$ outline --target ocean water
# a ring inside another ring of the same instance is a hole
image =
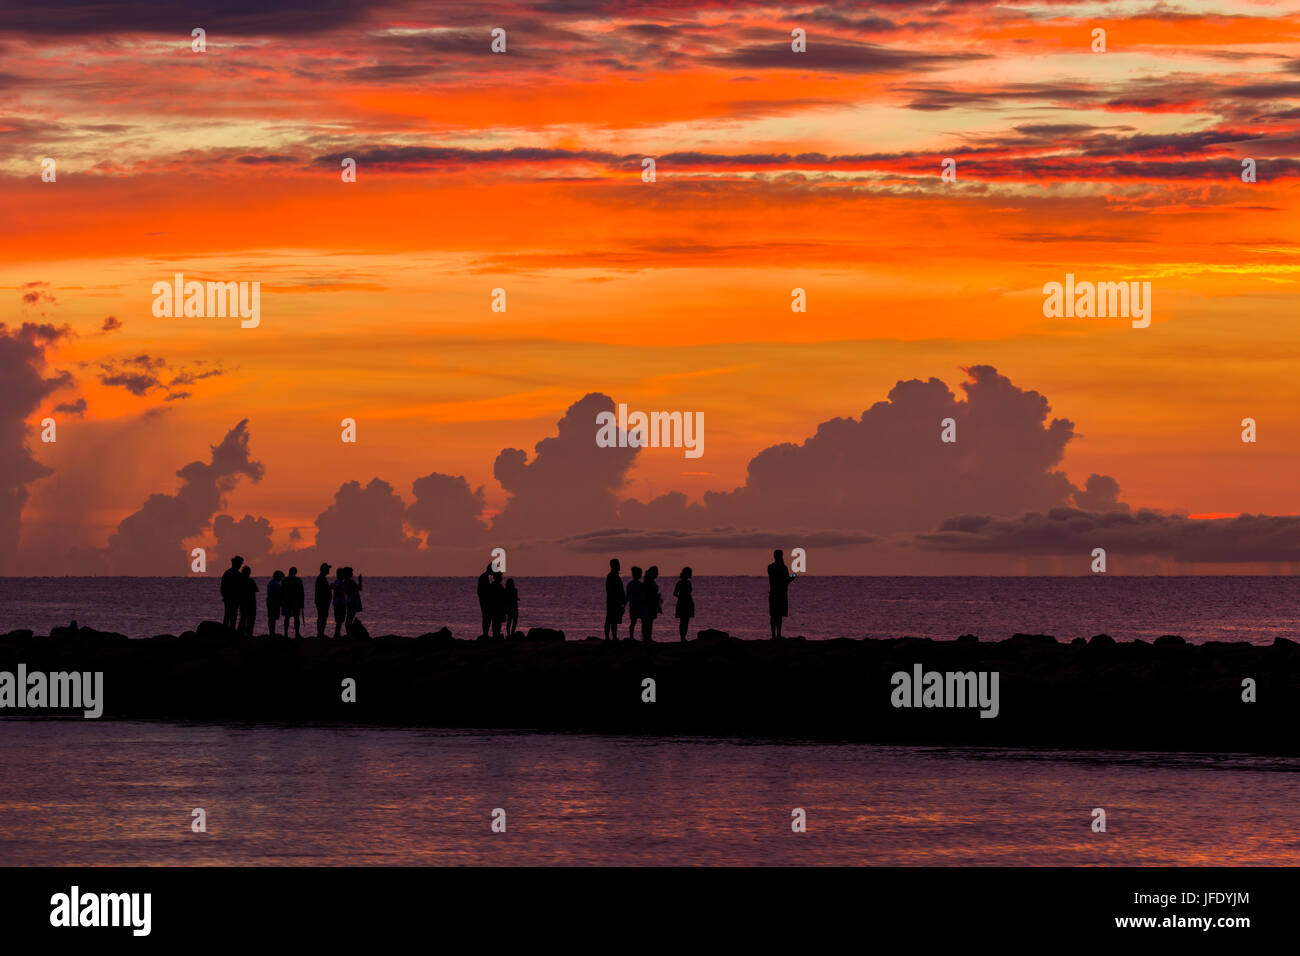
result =
[[[1300,762],[1294,758],[921,748],[414,730],[5,720],[0,732],[0,865],[493,865],[536,864],[783,865],[1296,865],[1300,863]],[[1091,810],[1100,806],[1107,811],[1107,832],[1093,834]],[[807,811],[807,833],[791,832],[792,809]],[[506,810],[507,833],[489,831],[494,808]],[[191,810],[206,810],[207,833],[191,832]]]
[[[1105,633],[1122,640],[1178,634],[1193,642],[1220,640],[1268,644],[1277,636],[1300,639],[1300,577],[1126,577],[1094,575],[1078,577],[800,577],[791,584],[784,635],[810,638],[915,636],[949,640],[967,632],[992,641],[1018,632],[1052,634],[1063,640]],[[217,578],[67,578],[0,578],[0,596],[6,611],[1,629],[28,628],[40,633],[75,619],[81,625],[143,637],[192,629],[199,621],[222,619]],[[418,635],[448,625],[457,637],[474,637],[481,630],[473,577],[366,577],[361,618],[372,634]],[[600,635],[604,618],[603,579],[595,577],[515,577],[521,597],[520,627],[558,627],[572,640]],[[750,640],[769,636],[765,578],[740,576],[694,577],[696,612],[690,632],[713,627]],[[671,575],[660,578],[666,616],[656,623],[656,639],[677,640]],[[259,604],[258,631],[265,634],[265,605]],[[309,607],[310,629],[314,634],[314,608]],[[259,578],[262,599],[267,579]]]

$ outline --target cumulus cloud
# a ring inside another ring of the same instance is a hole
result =
[[[483,540],[488,527],[479,517],[484,508],[484,490],[481,486],[472,492],[465,477],[447,475],[434,472],[416,480],[412,487],[416,501],[406,509],[405,518],[410,528],[427,533],[427,546],[451,545],[457,547],[475,544]]]
[[[5,400],[0,409],[0,571],[12,570],[15,565],[23,509],[28,499],[28,484],[51,473],[50,469],[36,460],[28,446],[31,428],[27,420],[50,393],[71,384],[71,377],[66,371],[47,376],[45,347],[68,334],[68,329],[28,322],[10,331],[0,322],[0,382],[4,382]]]
[[[229,431],[219,445],[212,447],[209,462],[193,461],[177,471],[182,487],[174,494],[151,494],[141,508],[121,521],[100,556],[110,573],[127,574],[177,573],[189,565],[183,542],[208,529],[211,519],[225,505],[225,497],[243,476],[259,482],[264,474],[263,465],[250,457],[248,422],[246,418]]]
[[[114,316],[110,315],[103,320],[100,331],[106,334],[123,328],[123,323]]]
[[[686,508],[683,497],[662,496],[648,504],[626,503],[620,513],[659,527],[696,526],[846,528],[886,534],[902,531],[928,531],[952,513],[972,512],[1009,515],[1070,504],[1076,489],[1057,467],[1075,430],[1070,420],[1049,417],[1050,407],[1044,395],[1018,387],[990,365],[968,367],[960,401],[940,379],[898,381],[887,397],[856,418],[837,418],[821,423],[813,436],[799,444],[785,443],[764,449],[749,462],[747,484],[730,492],[706,492],[702,509]],[[955,443],[939,440],[944,419],[955,422]]]
[[[419,546],[419,539],[407,534],[403,526],[403,519],[406,509],[403,501],[388,482],[374,477],[366,486],[355,480],[343,484],[335,494],[333,503],[317,517],[316,553],[335,564],[351,564],[359,567],[365,560],[390,561],[406,556],[413,557]]]
[[[1076,489],[1073,496],[1074,506],[1083,511],[1104,512],[1129,511],[1129,505],[1119,502],[1119,484],[1113,477],[1095,474],[1091,474],[1087,480],[1083,489]]]
[[[501,540],[525,538],[550,538],[618,524],[618,493],[622,488],[639,448],[599,448],[595,442],[597,413],[616,410],[614,401],[601,393],[590,393],[570,406],[557,425],[557,435],[540,440],[534,447],[534,457],[530,462],[523,450],[508,448],[499,453],[494,466],[495,477],[510,496],[504,509],[494,519],[493,532]]]
[[[212,528],[217,542],[215,550],[216,557],[224,564],[231,556],[240,555],[249,563],[270,553],[272,544],[272,526],[268,519],[245,514],[238,522],[229,514],[220,514],[212,521]]]

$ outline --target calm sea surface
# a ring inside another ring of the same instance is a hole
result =
[[[365,864],[607,864],[1300,865],[1300,760],[1256,757],[931,749],[851,745],[746,743],[717,739],[663,739],[416,730],[4,720],[0,733],[0,865]],[[490,814],[497,807],[506,810],[507,833],[490,833]],[[191,809],[206,810],[208,833],[191,833]],[[1090,831],[1093,807],[1108,811],[1107,833]],[[791,833],[791,810],[807,810],[808,832]]]
[[[969,632],[985,639],[1001,639],[1017,632],[1052,634],[1063,640],[1105,632],[1119,639],[1152,638],[1173,632],[1193,642],[1221,640],[1269,643],[1277,636],[1300,639],[1300,577],[1111,577],[1098,575],[1081,577],[802,577],[791,584],[785,635],[813,638],[918,636],[950,639]],[[222,619],[217,579],[201,578],[0,578],[0,597],[6,609],[0,629],[27,627],[40,633],[69,621],[139,637],[190,630],[200,621]],[[480,628],[474,578],[365,577],[363,620],[372,634],[416,635],[447,625],[458,638],[478,635]],[[571,640],[600,635],[604,616],[603,579],[583,577],[515,577],[521,597],[520,627],[543,626],[562,629]],[[768,637],[766,578],[697,576],[693,581],[697,613],[690,631],[712,627],[746,638]],[[666,617],[656,628],[657,638],[677,640],[671,593],[675,576],[661,577]],[[259,603],[258,630],[265,633],[265,606]],[[264,598],[266,578],[259,578],[260,598]]]

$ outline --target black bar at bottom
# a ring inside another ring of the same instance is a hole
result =
[[[604,949],[661,944],[775,945],[830,946],[844,933],[864,944],[900,937],[924,947],[938,940],[981,942],[1130,938],[1139,943],[1204,939],[1220,944],[1288,938],[1294,930],[1296,870],[1259,868],[1069,869],[952,868],[860,869],[335,868],[23,869],[0,869],[0,922],[7,943],[24,940],[98,945],[115,938],[128,945],[254,942],[409,941],[447,947],[598,943]],[[54,926],[51,917],[60,922],[111,921],[116,914],[119,926]],[[112,896],[149,893],[148,934],[144,936],[144,897]],[[72,886],[79,905],[72,916]]]

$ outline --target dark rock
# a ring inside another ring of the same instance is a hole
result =
[[[1005,643],[1015,646],[1044,647],[1055,647],[1058,643],[1055,637],[1051,635],[1015,633]]]
[[[1183,637],[1176,635],[1163,635],[1155,639],[1154,646],[1183,646],[1187,643]]]
[[[452,642],[454,640],[453,633],[448,627],[444,626],[435,632],[427,632],[419,636],[416,640],[424,643],[443,644]]]
[[[128,640],[127,636],[117,632],[102,632],[90,627],[82,627],[76,633],[77,638],[84,641],[117,642],[123,642]]]
[[[224,626],[223,622],[203,621],[197,626],[196,635],[199,639],[210,640],[230,640],[239,636],[237,632]]]
[[[1110,635],[1104,633],[1093,636],[1088,642],[1090,647],[1112,647],[1117,643]]]
[[[1070,641],[1071,646],[1086,646],[1088,643],[1087,639],[1081,637],[1077,637]]]
[[[934,642],[930,638],[904,637],[889,639],[890,643],[897,647],[914,647],[919,646],[923,647]]]
[[[534,627],[529,629],[523,640],[530,642],[563,642],[565,638],[564,630],[560,630],[541,627]]]
[[[696,636],[696,640],[705,642],[714,641],[728,641],[732,639],[727,632],[718,629],[708,628],[697,632]]]
[[[362,621],[358,618],[354,618],[347,630],[347,638],[357,640],[369,640],[371,636]]]
[[[963,634],[956,638],[956,642],[961,645],[976,645],[980,642],[978,636],[971,634]]]
[[[20,629],[11,631],[4,635],[4,639],[9,640],[25,640],[33,637],[33,631],[26,629]]]

